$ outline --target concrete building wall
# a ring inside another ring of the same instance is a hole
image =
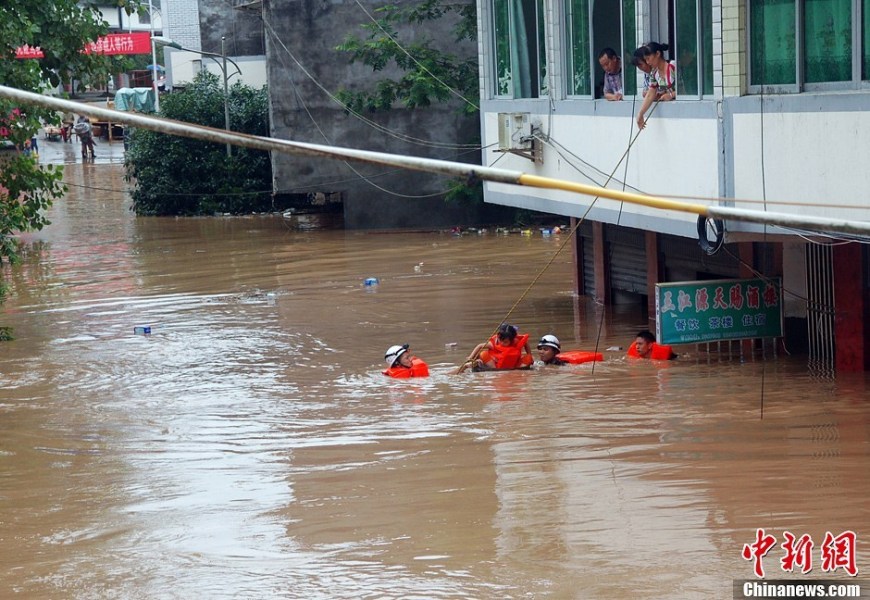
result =
[[[390,111],[356,116],[348,113],[330,96],[340,89],[372,90],[377,79],[397,73],[390,64],[378,74],[363,64],[350,64],[348,56],[334,49],[350,35],[366,38],[362,24],[370,22],[369,15],[354,2],[320,2],[313,0],[271,0],[266,11],[266,37],[271,100],[273,136],[293,140],[433,158],[474,162],[479,158],[479,150],[455,148],[456,143],[478,143],[478,121],[461,115],[457,102],[412,110],[396,107]],[[278,193],[331,193],[343,196],[346,227],[414,227],[451,225],[467,217],[465,210],[446,210],[442,192],[454,183],[441,177],[362,164],[352,164],[329,160],[300,158],[272,153],[275,188]],[[443,20],[400,31],[399,40],[405,43],[422,38],[441,40],[445,51],[473,56],[476,47],[456,45],[449,31],[450,21]],[[367,1],[362,4],[370,14],[380,4]]]
[[[199,4],[197,0],[163,0],[166,28],[164,35],[184,47],[196,50],[202,50],[201,44],[199,14]]]
[[[221,53],[221,38],[225,37],[226,53],[231,56],[265,55],[263,25],[259,10],[240,10],[235,8],[243,3],[237,0],[199,0],[199,20],[202,43],[201,51]]]

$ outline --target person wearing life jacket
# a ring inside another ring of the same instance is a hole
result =
[[[561,366],[569,363],[567,363],[559,358],[558,355],[561,351],[561,345],[559,339],[555,336],[551,334],[547,334],[542,337],[537,345],[539,360],[545,365]]]
[[[599,352],[576,350],[562,351],[560,341],[555,335],[547,334],[542,337],[537,346],[540,362],[546,365],[552,365],[559,366],[569,364],[580,364],[588,362],[603,360],[603,354]]]
[[[628,356],[634,358],[645,358],[657,360],[671,360],[677,358],[671,346],[658,344],[655,340],[655,336],[648,330],[643,330],[638,333],[635,340],[630,346],[627,353]]]
[[[384,375],[395,378],[427,377],[429,374],[428,365],[420,359],[410,354],[408,344],[390,346],[385,353],[384,359],[388,369],[382,371]]]
[[[534,361],[528,342],[529,334],[520,334],[515,326],[503,322],[495,334],[487,342],[477,345],[466,361],[473,363],[473,370],[477,371],[484,370],[505,370],[530,368]]]

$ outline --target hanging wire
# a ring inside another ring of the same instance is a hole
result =
[[[625,189],[625,180],[627,179],[628,161],[630,150],[636,137],[632,138],[634,130],[636,103],[637,94],[635,93],[632,102],[632,113],[630,121],[629,134],[629,143],[624,155],[625,159],[625,166],[623,178],[623,192]],[[603,324],[605,309],[601,313],[594,351],[598,352],[600,345],[600,340],[603,329]],[[620,202],[620,204],[615,225],[618,227],[620,222],[624,203]],[[609,262],[612,262],[613,250],[612,244],[610,250]],[[655,102],[649,116],[651,116],[659,102]],[[595,367],[595,362],[593,362],[591,370],[592,375],[594,375]],[[613,169],[611,176],[615,173],[618,165]],[[638,130],[638,135],[643,130]],[[601,234],[604,235],[604,230]]]
[[[473,102],[432,73],[426,66],[421,63],[409,52],[388,32],[381,26],[380,22],[373,17],[359,0],[355,0],[356,4],[387,38],[413,62],[422,70],[445,88],[452,94],[476,110],[480,110],[478,105]]]
[[[765,165],[764,159],[765,155],[764,136],[764,110],[765,58],[764,45],[762,42],[761,47],[761,78],[759,112],[760,133],[760,162],[763,212],[767,212],[766,184]],[[764,412],[764,401],[766,376],[766,361],[762,360],[762,365],[760,399],[760,420],[763,420]],[[768,227],[764,223],[763,236],[763,243],[766,248]],[[762,19],[762,39],[764,39],[764,25],[765,19]]]
[[[284,43],[268,22],[264,20],[264,25],[270,36],[285,52],[308,79],[318,88],[345,111],[374,129],[400,140],[433,148],[456,149],[481,149],[480,144],[457,144],[431,141],[415,137],[389,129],[367,118],[358,112],[350,108],[334,95],[311,74]],[[298,98],[302,99],[291,79],[291,83]],[[289,71],[282,58],[282,66]]]
[[[388,189],[374,182],[347,161],[341,162],[361,179],[376,189],[394,197],[410,199],[426,199],[442,196],[447,192],[442,190],[434,193],[414,195],[397,192]],[[298,100],[308,116],[310,121],[327,144],[332,145],[332,142],[311,113],[290,76],[289,80],[294,89]],[[312,77],[302,66],[293,55],[274,34],[274,30],[268,26],[270,32],[307,76]],[[337,101],[337,99],[315,80],[315,83],[333,99]],[[283,59],[279,56],[282,66],[289,73],[287,66]],[[381,128],[381,130],[386,132],[388,130]],[[367,120],[364,121],[371,123]]]

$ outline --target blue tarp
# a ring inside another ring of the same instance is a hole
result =
[[[143,88],[121,88],[116,91],[115,96],[115,109],[118,110],[142,112],[154,112],[155,106],[154,92],[152,88]]]

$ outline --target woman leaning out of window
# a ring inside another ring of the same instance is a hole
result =
[[[642,47],[642,51],[644,59],[651,69],[650,78],[650,93],[646,94],[637,117],[637,124],[640,129],[645,128],[645,114],[655,100],[662,101],[670,101],[676,99],[677,95],[676,84],[676,67],[674,63],[665,59],[664,54],[669,49],[669,45],[651,42]]]

